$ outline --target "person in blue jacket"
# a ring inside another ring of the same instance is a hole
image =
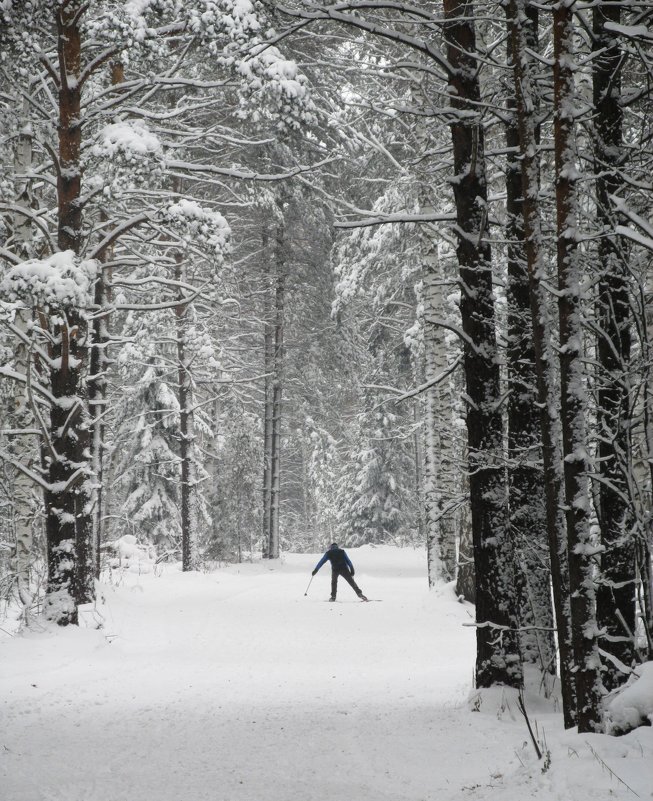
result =
[[[368,600],[363,594],[353,578],[355,571],[352,563],[344,550],[340,548],[337,543],[332,543],[312,572],[313,577],[328,560],[331,564],[332,573],[331,580],[331,594],[330,601],[334,602],[336,599],[338,576],[342,576],[352,588],[363,602]]]

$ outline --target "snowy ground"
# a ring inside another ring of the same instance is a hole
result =
[[[468,706],[475,643],[469,607],[457,602],[450,587],[427,592],[422,551],[367,547],[350,551],[362,591],[379,603],[361,604],[343,583],[337,604],[328,604],[329,572],[325,566],[303,597],[317,555],[286,555],[282,562],[229,567],[208,574],[184,574],[170,566],[161,576],[125,574],[116,585],[102,586],[104,629],[47,629],[0,640],[0,801],[460,801],[465,798],[480,801],[602,801],[606,799],[653,798],[653,728],[642,728],[622,738],[565,733],[551,703],[530,692],[526,702],[550,753],[550,767],[543,773],[513,698],[499,693],[485,697],[478,713]]]

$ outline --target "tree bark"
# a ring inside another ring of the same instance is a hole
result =
[[[110,283],[106,280],[102,264],[111,258],[112,247],[109,252],[103,252],[98,256],[99,267],[94,289],[93,301],[95,309],[95,314],[90,328],[89,373],[87,381],[89,410],[91,418],[92,463],[95,482],[94,515],[94,572],[97,579],[101,573],[101,548],[103,537],[104,491],[103,493],[105,420],[106,406],[108,357],[107,306],[110,301]]]
[[[546,517],[546,502],[542,461],[540,411],[538,404],[536,357],[531,319],[529,271],[525,248],[524,195],[526,190],[537,193],[539,186],[522,186],[522,161],[526,158],[521,143],[519,124],[520,115],[525,113],[524,103],[518,111],[516,97],[509,97],[509,114],[506,130],[508,153],[506,168],[506,230],[508,242],[507,286],[508,326],[507,362],[508,382],[508,474],[510,525],[520,554],[519,605],[522,627],[531,627],[521,633],[521,649],[524,662],[539,664],[544,677],[556,675],[556,650],[554,637]],[[537,13],[529,4],[512,3],[506,9],[508,16],[508,52],[516,84],[527,52],[525,47],[515,54],[510,30],[516,25],[525,33],[525,43],[530,50],[538,52]],[[537,92],[530,91],[532,115],[537,114]],[[534,125],[530,147],[535,149],[539,141],[539,132]],[[537,170],[537,155],[528,155],[530,165]],[[515,73],[515,62],[519,57],[522,61]]]
[[[444,0],[446,55],[451,68],[448,78],[450,102],[454,110],[451,126],[454,168],[453,186],[456,209],[461,300],[460,307],[464,337],[464,367],[466,382],[469,480],[476,582],[477,657],[476,662],[476,686],[487,687],[498,684],[521,686],[522,674],[517,632],[516,599],[514,585],[514,548],[508,531],[506,479],[503,456],[503,425],[500,406],[500,375],[497,354],[490,246],[487,237],[487,186],[485,173],[484,132],[478,114],[480,98],[472,0]],[[495,626],[503,627],[503,635],[498,638]]]
[[[441,418],[441,407],[448,409],[450,404],[443,403],[443,389],[435,384],[424,392],[424,496],[426,527],[427,561],[429,586],[433,587],[439,582],[450,582],[455,576],[456,553],[453,522],[450,515],[443,515],[443,502],[441,489],[443,481],[442,463],[445,446],[441,432],[446,423]],[[437,245],[431,237],[423,236],[423,266],[422,275],[424,316],[423,320],[424,358],[424,378],[426,382],[433,380],[447,368],[447,362],[442,327],[436,322],[443,316],[442,277],[437,251]]]
[[[537,124],[534,114],[537,102],[532,98],[536,91],[532,74],[532,64],[527,55],[528,38],[523,28],[530,15],[524,0],[511,0],[508,9],[508,22],[514,80],[516,110],[518,123],[522,189],[522,210],[524,254],[528,272],[529,298],[540,417],[546,519],[551,575],[559,652],[564,721],[566,729],[576,724],[576,717],[573,651],[571,646],[566,525],[563,511],[561,433],[556,401],[557,387],[553,368],[555,356],[552,341],[552,327],[547,308],[546,295],[542,282],[544,275],[544,243],[541,228],[541,212],[539,202],[539,162],[537,142]]]
[[[413,453],[415,468],[415,491],[416,501],[415,524],[417,536],[417,542],[421,544],[425,541],[425,522],[424,511],[425,507],[424,496],[424,478],[423,471],[424,457],[422,451],[422,443],[419,430],[420,424],[420,419],[418,405],[413,405],[413,420],[415,427],[413,435]],[[411,537],[412,542],[415,543],[415,539]]]
[[[594,547],[591,541],[589,521],[588,465],[586,427],[586,379],[583,366],[580,279],[576,231],[578,223],[576,192],[577,171],[574,152],[574,111],[576,107],[573,54],[574,18],[571,6],[559,2],[553,12],[554,78],[554,134],[558,288],[559,300],[561,410],[564,468],[565,509],[567,523],[571,633],[576,673],[577,721],[579,732],[594,731],[600,729],[600,663],[598,649],[593,568]]]
[[[61,625],[77,622],[77,606],[94,598],[92,552],[91,478],[88,460],[90,449],[86,385],[83,377],[87,346],[87,322],[81,310],[71,306],[59,310],[52,324],[53,339],[51,353],[54,366],[50,370],[51,391],[53,396],[50,419],[49,488],[45,491],[48,564],[48,588],[45,603],[46,615]],[[70,250],[79,256],[82,234],[81,175],[81,90],[79,82],[81,54],[80,17],[84,9],[82,0],[71,0],[60,6],[56,13],[58,40],[59,85],[58,170],[57,188],[58,202],[58,246],[61,251]]]
[[[264,454],[263,494],[263,558],[278,558],[280,551],[279,531],[281,484],[281,440],[284,344],[285,286],[285,230],[283,216],[283,201],[277,200],[275,212],[276,218],[274,240],[271,256],[268,262],[264,316],[264,365],[265,377],[264,436],[263,450]],[[263,251],[267,251],[268,234],[264,230],[263,239]]]
[[[273,306],[272,294],[273,288],[273,277],[272,260],[268,260],[264,301],[263,323],[264,327],[264,377],[263,454],[263,485],[262,490],[263,519],[262,556],[269,559],[271,522],[272,479],[273,423],[274,341]],[[268,259],[268,233],[264,227],[262,238],[262,249],[264,258]]]
[[[179,453],[181,478],[180,495],[180,513],[182,548],[182,571],[196,570],[199,565],[197,519],[197,480],[195,466],[194,399],[193,384],[188,353],[188,330],[190,309],[188,303],[181,303],[175,307],[177,330],[177,353],[180,449]],[[177,282],[182,280],[182,256],[178,253],[175,273]]]
[[[82,174],[80,160],[82,139],[80,70],[81,62],[81,31],[79,15],[83,10],[82,0],[71,0],[63,5],[56,13],[58,40],[59,88],[58,96],[59,104],[58,151],[59,165],[57,183],[58,211],[58,246],[60,250],[72,250],[76,255],[80,253],[82,230],[82,206],[80,202]]]
[[[20,470],[13,470],[13,519],[15,535],[15,565],[18,597],[23,607],[24,620],[29,621],[29,610],[32,602],[31,579],[33,536],[33,527],[37,512],[33,481]],[[8,417],[13,434],[8,436],[8,448],[17,461],[31,468],[39,461],[39,447],[36,438],[26,431],[35,427],[36,422],[30,408],[29,385],[15,382],[15,391]],[[18,178],[16,205],[27,210],[33,207],[32,185],[28,176],[32,168],[33,152],[29,102],[24,99],[15,159],[15,165]],[[32,312],[27,308],[16,311],[14,323],[23,336],[16,337],[14,349],[16,373],[27,375],[33,368],[31,355],[24,339],[28,337],[28,328],[32,321]],[[30,257],[32,232],[31,224],[27,216],[16,212],[14,216],[12,236],[15,250],[24,261]]]
[[[625,477],[628,467],[630,449],[628,421],[631,417],[627,381],[631,347],[631,320],[628,278],[624,240],[615,234],[616,216],[610,197],[619,194],[624,184],[620,173],[623,157],[621,94],[621,64],[623,56],[617,34],[606,29],[606,23],[620,25],[621,9],[617,0],[604,0],[593,8],[593,51],[594,149],[596,184],[596,209],[600,236],[598,243],[599,278],[597,304],[598,403],[597,407],[599,487],[599,523],[604,550],[601,556],[601,574],[597,591],[597,622],[603,633],[603,649],[629,667],[636,657],[634,641],[628,633],[636,630],[635,579],[635,546],[630,529],[631,514]],[[629,677],[608,660],[604,664],[603,683],[609,691],[622,683]]]
[[[108,349],[109,345],[109,335],[107,330],[109,317],[108,308],[111,302],[111,285],[112,269],[102,266],[113,258],[114,247],[111,245],[98,254],[99,269],[94,288],[94,303],[95,311],[90,330],[89,366],[88,387],[89,409],[91,417],[92,462],[95,481],[94,530],[95,577],[99,578],[101,570],[101,549],[103,538],[105,498],[104,487],[104,447],[107,381],[107,372],[110,362]],[[114,62],[111,66],[111,84],[116,85],[124,81],[124,69],[121,62]],[[102,221],[107,221],[107,214],[102,211],[101,215]]]
[[[461,507],[458,519],[458,539],[459,545],[458,552],[456,586],[456,594],[471,603],[476,603],[476,586],[474,562],[474,549],[469,506],[465,504]],[[464,486],[460,489],[464,494],[469,495],[469,486],[468,477],[464,474],[463,479]]]
[[[15,570],[17,595],[23,610],[22,614],[25,621],[29,621],[32,598],[31,575],[34,556],[33,549],[33,529],[38,511],[35,496],[35,487],[31,479],[20,470],[15,468],[12,472],[12,513],[15,536]],[[8,416],[9,427],[12,431],[8,436],[8,450],[17,461],[32,470],[39,461],[39,450],[37,438],[30,432],[36,424],[30,408],[29,393],[29,386],[16,382],[14,394]],[[14,346],[16,373],[27,375],[33,368],[28,348],[22,338],[17,338]],[[31,315],[26,308],[16,312],[14,324],[26,337]]]
[[[282,210],[280,210],[280,219],[277,225],[274,256],[276,279],[274,307],[274,341],[272,399],[272,431],[271,472],[270,523],[268,557],[274,559],[279,557],[280,549],[279,524],[280,518],[281,482],[281,447],[284,335],[285,287],[285,233]]]

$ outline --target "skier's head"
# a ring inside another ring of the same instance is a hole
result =
[[[338,549],[338,547],[339,547],[337,543],[333,543],[329,546],[329,550]]]

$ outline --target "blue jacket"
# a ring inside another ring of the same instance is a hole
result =
[[[314,569],[313,574],[314,574],[329,560],[331,563],[332,570],[340,573],[347,569],[353,576],[354,572],[354,566],[344,550],[340,548],[329,548]]]

